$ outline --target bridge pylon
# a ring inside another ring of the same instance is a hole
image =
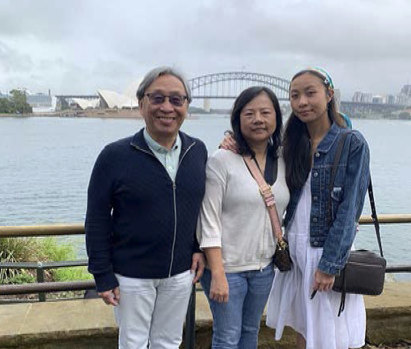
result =
[[[203,108],[206,112],[210,112],[211,108],[211,106],[210,99],[208,98],[204,98],[203,103]]]

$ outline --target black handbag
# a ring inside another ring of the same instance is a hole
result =
[[[332,289],[337,292],[341,292],[341,299],[338,316],[340,316],[345,306],[345,301],[346,293],[369,295],[378,295],[382,293],[384,284],[385,277],[386,261],[383,255],[379,224],[375,206],[372,184],[370,177],[368,192],[372,214],[371,215],[374,225],[378,243],[380,255],[368,250],[356,250],[350,251],[345,267],[336,278]],[[338,146],[332,169],[330,184],[329,188],[331,193],[336,174],[336,170],[342,151],[344,145],[345,139],[349,132],[345,132],[341,137]],[[328,211],[328,215],[329,223],[331,223],[331,194],[330,196]]]
[[[288,241],[284,238],[281,239],[283,240],[278,240],[276,246],[275,253],[273,257],[273,262],[276,267],[281,271],[279,272],[283,272],[291,270],[292,264],[291,258],[290,255]]]

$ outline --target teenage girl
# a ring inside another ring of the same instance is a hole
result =
[[[369,150],[366,142],[361,134],[346,127],[347,123],[336,110],[333,81],[325,71],[314,69],[299,71],[291,80],[290,91],[291,115],[287,123],[283,142],[286,167],[286,179],[290,192],[290,202],[287,209],[284,225],[289,244],[293,266],[290,272],[276,273],[268,303],[267,316],[267,325],[276,329],[275,337],[278,341],[282,335],[284,326],[291,326],[297,333],[297,349],[342,349],[363,347],[365,338],[365,309],[362,295],[347,294],[345,302],[345,310],[338,316],[341,294],[331,291],[335,278],[344,267],[355,236],[357,223],[361,213],[369,181]],[[349,132],[339,161],[333,187],[329,189],[332,166],[340,136],[345,132]]]

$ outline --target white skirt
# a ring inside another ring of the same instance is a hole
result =
[[[276,272],[268,302],[266,325],[275,329],[275,339],[280,341],[285,326],[289,326],[302,335],[306,341],[306,349],[336,349],[359,348],[365,344],[366,317],[363,297],[359,295],[346,294],[345,308],[340,317],[337,317],[341,299],[341,294],[333,291],[323,292],[318,292],[312,300],[310,299],[315,272],[322,254],[322,248],[312,248],[309,242],[309,221],[311,209],[311,200],[310,175],[303,189],[293,222],[288,233],[290,252],[293,263],[292,271],[284,272]]]

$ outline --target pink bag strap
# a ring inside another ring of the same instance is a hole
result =
[[[260,193],[264,201],[268,211],[271,223],[273,234],[280,244],[283,240],[282,236],[283,236],[280,222],[278,214],[275,203],[275,198],[271,190],[271,186],[267,184],[264,178],[255,162],[251,157],[247,156],[243,156],[244,161],[250,172],[257,183],[259,187]]]

